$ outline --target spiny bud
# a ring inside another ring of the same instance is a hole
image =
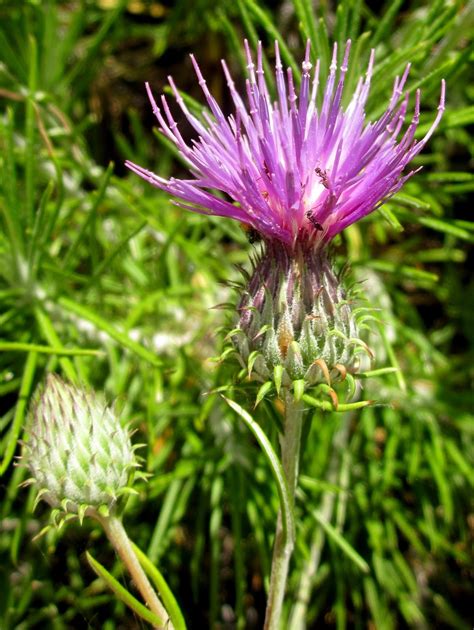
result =
[[[55,509],[70,514],[76,514],[81,518],[91,510],[107,515],[116,509],[120,497],[134,491],[130,487],[138,464],[128,428],[123,426],[112,408],[108,407],[96,393],[65,382],[56,375],[49,374],[44,386],[39,388],[31,404],[28,421],[28,438],[24,445],[22,461],[28,467],[32,477],[26,483],[35,483],[39,489],[37,500],[44,499]]]
[[[307,387],[328,381],[335,382],[344,378],[346,374],[357,371],[359,352],[368,350],[364,342],[360,340],[358,322],[363,308],[354,309],[339,278],[334,271],[325,248],[317,249],[307,246],[303,240],[290,250],[278,241],[267,241],[260,255],[254,263],[254,269],[238,308],[239,318],[237,326],[233,333],[233,340],[241,362],[251,378],[262,381],[278,379],[277,390],[281,384],[287,387],[293,382],[303,380]]]

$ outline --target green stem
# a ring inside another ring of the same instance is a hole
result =
[[[278,515],[273,554],[269,593],[264,626],[264,630],[279,630],[281,623],[282,609],[285,593],[290,561],[295,541],[295,535],[294,531],[285,536],[282,524],[281,508]],[[285,407],[284,432],[280,439],[282,458],[282,466],[286,477],[290,499],[293,507],[299,466],[299,461],[303,415],[303,401],[295,401],[292,392],[285,390]]]
[[[294,606],[290,616],[288,627],[294,630],[305,630],[308,608],[315,579],[320,563],[321,556],[325,541],[325,533],[322,527],[317,527],[314,533],[309,555],[303,567]],[[330,461],[326,478],[328,484],[337,484],[341,455],[347,447],[350,433],[350,427],[352,416],[348,414],[343,422],[341,427],[336,434],[333,441],[333,451]],[[334,491],[326,491],[323,496],[320,507],[321,516],[328,522],[332,519],[336,498]]]
[[[156,594],[138,560],[121,520],[115,516],[105,517],[94,515],[101,524],[112,545],[127,568],[144,600],[152,612],[156,614],[160,619],[165,620],[164,626],[169,630],[173,630],[173,625],[166,610]]]

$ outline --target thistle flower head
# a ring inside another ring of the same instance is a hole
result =
[[[275,73],[277,101],[272,101],[263,68],[262,45],[258,46],[256,65],[246,41],[248,77],[246,83],[246,104],[236,89],[226,63],[221,61],[236,113],[226,116],[211,94],[195,58],[190,56],[212,115],[203,113],[204,123],[188,110],[171,77],[169,81],[177,102],[186,118],[199,136],[190,143],[184,141],[165,97],[161,96],[162,110],[157,104],[148,85],[147,91],[162,133],[177,146],[192,172],[191,179],[165,179],[131,162],[126,163],[130,169],[151,183],[178,198],[177,204],[194,211],[229,217],[241,221],[267,240],[277,240],[291,250],[302,242],[311,247],[327,243],[344,228],[372,212],[397,191],[415,171],[404,172],[408,164],[423,148],[437,126],[444,110],[445,85],[443,80],[437,116],[424,139],[414,140],[420,113],[420,90],[416,92],[413,116],[406,129],[402,131],[408,111],[409,96],[404,90],[410,67],[394,81],[392,95],[385,111],[377,121],[366,122],[364,109],[369,95],[374,59],[372,50],[365,78],[360,79],[346,108],[342,104],[345,77],[348,69],[350,45],[348,40],[338,74],[336,43],[320,109],[316,104],[319,86],[319,61],[312,68],[309,41],[304,58],[300,86],[298,91],[290,68],[285,75],[277,43],[275,43]],[[224,193],[231,199],[225,199],[213,191]]]
[[[104,404],[95,392],[86,390],[65,382],[55,375],[49,374],[45,384],[36,394],[30,408],[28,423],[28,441],[24,444],[23,461],[33,477],[26,483],[35,483],[39,490],[37,500],[44,499],[54,508],[68,513],[77,514],[81,517],[90,509],[99,511],[105,515],[115,508],[120,497],[131,491],[129,487],[135,469],[138,465],[128,429],[123,426],[113,410]]]
[[[307,386],[341,379],[358,369],[358,351],[369,351],[358,335],[362,308],[355,309],[332,266],[326,246],[341,230],[372,212],[397,191],[415,171],[406,171],[407,164],[422,150],[439,123],[444,110],[445,85],[443,80],[437,115],[427,134],[420,140],[414,139],[420,116],[420,90],[416,91],[413,115],[405,126],[410,96],[404,92],[410,66],[394,82],[392,94],[384,113],[376,121],[366,122],[365,113],[374,64],[374,50],[371,54],[365,78],[360,78],[347,106],[343,106],[344,85],[349,63],[350,44],[348,40],[338,69],[338,49],[335,43],[326,86],[319,86],[319,61],[312,67],[308,42],[303,62],[300,86],[297,90],[291,69],[284,71],[277,42],[275,46],[275,72],[276,98],[273,102],[263,69],[262,45],[258,46],[256,64],[245,41],[248,74],[245,100],[238,92],[225,62],[221,62],[236,112],[226,116],[210,92],[195,58],[191,59],[210,111],[199,120],[187,107],[172,79],[168,78],[177,103],[199,137],[189,143],[183,138],[164,95],[159,108],[147,83],[147,91],[162,134],[175,144],[192,172],[191,179],[166,179],[128,161],[126,166],[146,180],[177,198],[176,204],[193,211],[229,217],[240,221],[263,238],[264,245],[253,264],[253,272],[242,288],[232,340],[249,377],[262,381],[274,380],[277,389],[300,380]]]

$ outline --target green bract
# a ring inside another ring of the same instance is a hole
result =
[[[55,375],[49,374],[44,386],[36,393],[29,412],[28,439],[24,446],[23,460],[33,476],[27,483],[35,483],[39,489],[37,500],[44,499],[54,508],[82,516],[90,509],[107,514],[116,508],[120,497],[132,491],[130,485],[138,464],[128,428],[123,426],[112,408],[108,407],[95,392],[81,388],[65,382]]]
[[[360,351],[371,353],[360,338],[359,325],[366,309],[353,307],[353,296],[349,299],[339,277],[334,271],[326,250],[315,250],[301,246],[289,254],[284,246],[274,242],[267,242],[255,264],[253,272],[248,279],[243,297],[238,307],[239,317],[237,328],[233,332],[233,340],[242,364],[248,371],[249,376],[261,381],[275,380],[277,385],[289,386],[292,381],[303,380],[307,386],[344,379],[347,374],[358,371]]]

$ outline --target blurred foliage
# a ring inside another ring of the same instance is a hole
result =
[[[264,41],[267,70],[273,62],[273,40],[278,37],[285,62],[297,70],[306,38],[326,69],[331,41],[353,40],[349,85],[365,70],[370,47],[376,47],[376,65],[368,116],[380,113],[391,90],[393,77],[412,61],[409,89],[422,88],[422,134],[433,118],[442,76],[448,81],[447,113],[425,152],[415,161],[425,169],[380,211],[346,231],[335,245],[341,264],[347,259],[383,323],[368,332],[378,368],[392,366],[398,369],[363,381],[362,396],[377,403],[356,413],[314,412],[307,425],[297,506],[298,540],[288,592],[285,627],[427,627],[472,628],[473,448],[472,399],[473,281],[468,272],[474,234],[469,215],[473,156],[474,88],[468,80],[473,58],[473,2],[322,2],[312,8],[310,0],[258,3],[253,0],[222,1],[71,0],[3,1],[0,5],[0,385],[2,400],[0,423],[0,628],[133,628],[142,626],[87,568],[86,547],[125,584],[128,580],[93,524],[73,525],[33,542],[48,516],[44,505],[32,512],[32,494],[18,488],[26,472],[13,466],[30,393],[50,369],[105,391],[138,429],[136,440],[147,444],[146,468],[153,476],[128,506],[127,523],[131,536],[165,575],[187,616],[189,627],[261,627],[278,499],[267,462],[234,412],[223,403],[215,389],[234,381],[233,368],[210,359],[220,353],[222,339],[215,331],[227,321],[216,305],[234,299],[226,283],[237,278],[236,264],[246,265],[251,247],[239,226],[227,220],[191,215],[170,204],[167,196],[124,173],[123,158],[133,159],[164,175],[184,172],[171,150],[152,135],[153,118],[142,87],[145,80],[163,90],[168,73],[195,100],[201,97],[186,54],[194,51],[218,101],[230,105],[218,60],[225,55],[239,84],[243,75],[242,38]],[[265,399],[253,413],[275,442],[281,407],[278,400]],[[252,412],[245,386],[235,386],[233,395]]]

